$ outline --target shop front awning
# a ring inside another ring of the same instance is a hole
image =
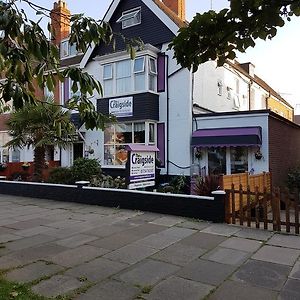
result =
[[[260,146],[262,143],[262,131],[261,127],[236,127],[232,128],[223,128],[201,129],[193,132],[191,145],[201,147],[209,147],[244,146]]]

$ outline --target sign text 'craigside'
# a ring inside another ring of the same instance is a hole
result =
[[[133,115],[133,97],[125,97],[121,98],[109,99],[109,113],[117,117],[129,117]]]

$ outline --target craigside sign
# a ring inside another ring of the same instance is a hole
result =
[[[129,117],[133,116],[133,97],[125,97],[121,98],[109,99],[109,114],[111,114],[115,116],[116,117],[122,118],[123,117]]]
[[[156,147],[138,145],[138,146],[132,148],[131,150],[129,146],[128,162],[127,166],[128,170],[127,174],[128,174],[127,178],[128,188],[131,189],[135,189],[147,187],[155,185],[155,169]]]

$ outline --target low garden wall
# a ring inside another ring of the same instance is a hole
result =
[[[224,202],[225,197],[222,193],[218,192],[212,197],[205,197],[186,195],[169,194],[149,192],[112,189],[95,188],[91,187],[80,187],[72,185],[62,185],[24,182],[4,181],[0,181],[0,194],[47,199],[59,201],[83,203],[87,204],[138,210],[175,215],[222,223],[225,219],[225,206]]]

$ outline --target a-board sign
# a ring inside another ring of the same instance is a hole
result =
[[[135,145],[131,144],[128,148],[127,174],[127,184],[129,189],[134,189],[143,188],[155,185],[155,165],[157,148],[153,146]]]

